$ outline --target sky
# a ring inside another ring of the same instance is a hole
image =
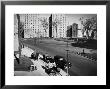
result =
[[[72,23],[77,23],[78,25],[78,29],[81,29],[81,21],[79,19],[82,17],[84,17],[84,19],[91,18],[98,15],[94,14],[63,14],[66,16],[66,20],[67,26],[70,25],[74,24]],[[49,18],[51,14],[39,14],[39,16]]]
[[[82,17],[84,17],[84,19],[91,18],[97,15],[95,14],[66,14],[67,19],[67,23],[70,25],[74,23],[77,23],[78,24],[78,28],[81,29],[81,21],[79,19]]]
[[[95,17],[93,16],[96,16],[96,14],[63,14],[67,17],[66,18],[67,25],[72,25],[73,23],[77,23],[78,24],[78,28],[81,29],[81,21],[79,20],[82,16],[84,19]],[[50,16],[50,14],[40,14],[41,17],[45,17],[49,18]]]

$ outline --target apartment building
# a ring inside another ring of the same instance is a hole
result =
[[[41,19],[45,18],[43,17],[41,17],[40,14],[20,14],[20,21],[23,23],[24,27],[24,38],[31,38],[38,37],[36,38],[43,37],[48,37],[49,34],[47,34],[46,35],[43,27],[41,23]],[[49,31],[48,30],[50,29],[46,29],[47,31],[46,32],[48,33]]]
[[[52,23],[53,21],[52,26],[52,37],[55,38],[65,38],[66,36],[66,32],[67,28],[66,25],[67,27],[66,22],[66,16],[63,14],[52,14]],[[56,27],[55,25],[56,23]],[[55,24],[54,25],[54,23],[55,23]]]

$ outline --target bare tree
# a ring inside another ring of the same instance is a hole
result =
[[[47,30],[49,27],[49,23],[47,18],[42,18],[41,20],[40,18],[41,24],[43,27],[45,32],[45,36],[47,34]],[[60,23],[61,25],[61,21],[59,19],[55,18],[56,19],[52,20],[52,27],[55,28],[56,32],[56,38],[57,36],[57,31],[58,29],[57,28]]]
[[[19,59],[21,56],[21,52],[22,44],[21,37],[22,39],[23,26],[24,26],[22,22],[20,22],[20,15],[19,14],[15,14],[17,15],[18,23],[18,36],[19,48]]]
[[[40,18],[41,24],[42,25],[45,32],[45,36],[47,36],[47,30],[49,27],[49,23],[47,19],[48,18],[42,18],[41,20]]]
[[[56,38],[57,36],[57,31],[58,29],[57,28],[59,24],[60,26],[61,22],[59,19],[55,18],[52,22],[53,29],[54,27],[56,31]]]
[[[93,39],[94,36],[94,32],[97,31],[97,17],[96,16],[94,17],[84,20],[84,18],[80,18],[80,20],[83,27],[83,29],[82,29],[82,33],[84,37],[84,32],[86,32],[86,36],[88,40],[89,38],[92,38]],[[90,33],[91,32],[91,33]],[[91,35],[90,35],[91,34]]]
[[[84,21],[83,17],[79,19],[81,22],[81,26],[82,24],[81,29],[82,35],[84,38],[84,33],[85,31],[83,27]]]

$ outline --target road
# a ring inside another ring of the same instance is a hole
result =
[[[69,74],[72,76],[96,76],[97,74],[97,62],[90,60],[89,60],[85,58],[80,56],[73,53],[72,53],[71,49],[75,51],[75,48],[70,46],[69,44],[68,48],[70,49],[68,58],[69,60],[72,64],[72,66],[69,70]],[[66,42],[51,40],[53,39],[49,39],[43,40],[45,39],[41,40],[40,39],[38,40],[37,38],[36,43],[32,40],[26,40],[22,42],[29,45],[30,45],[31,48],[36,49],[36,51],[41,53],[43,54],[47,53],[52,56],[59,55],[63,56],[66,60],[67,57],[67,53],[66,51],[67,47],[66,43],[67,44]]]

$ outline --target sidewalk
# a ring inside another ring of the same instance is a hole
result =
[[[49,76],[42,67],[43,66],[45,66],[44,62],[41,60],[37,60],[39,61],[35,60],[35,61],[32,59],[30,59],[37,68],[38,69],[32,72],[37,72],[35,73],[39,72],[41,75],[45,76]]]
[[[34,67],[35,65],[37,70],[31,71],[14,71],[14,75],[17,76],[52,76],[54,75],[49,75],[44,71],[46,70],[41,67],[44,66],[45,66],[45,62],[43,62],[43,61],[39,59],[40,60],[36,60],[34,61],[33,59],[29,59],[32,61]],[[56,76],[67,76],[67,73],[61,69],[60,68],[60,73],[56,73]]]
[[[43,66],[45,66],[45,62],[43,62],[43,61],[39,59],[38,62],[36,59],[35,62],[32,58],[31,60],[33,63],[37,68],[36,72],[37,70],[39,72],[44,76],[49,76],[42,67]],[[56,77],[57,76],[67,76],[67,73],[61,69],[60,68],[60,73],[57,73]]]

